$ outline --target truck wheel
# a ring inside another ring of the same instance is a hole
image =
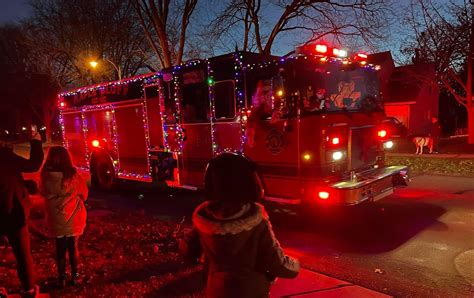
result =
[[[113,189],[116,183],[115,170],[111,161],[105,158],[98,158],[95,162],[91,169],[91,183],[94,188],[102,190],[109,190]]]

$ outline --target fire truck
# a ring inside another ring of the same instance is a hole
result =
[[[81,88],[59,94],[60,123],[65,147],[69,149],[75,166],[91,173],[92,186],[110,190],[119,179],[158,182],[167,186],[197,190],[203,187],[204,173],[209,159],[223,152],[234,152],[242,154],[257,163],[268,201],[291,204],[317,204],[356,205],[366,201],[376,201],[393,193],[395,187],[407,184],[408,168],[404,166],[385,165],[384,151],[393,147],[389,131],[383,127],[384,111],[377,76],[380,66],[368,64],[364,53],[350,54],[345,50],[321,44],[299,47],[292,53],[283,57],[269,56],[246,52],[236,52],[207,59],[191,61],[157,72]]]

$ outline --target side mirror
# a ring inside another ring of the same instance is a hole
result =
[[[30,195],[35,195],[39,193],[39,191],[37,183],[33,180],[25,180],[24,183],[25,187],[27,191]]]

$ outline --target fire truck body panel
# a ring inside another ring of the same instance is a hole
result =
[[[377,200],[390,194],[395,186],[406,182],[408,169],[404,167],[385,167],[383,148],[386,137],[378,137],[379,124],[385,115],[378,105],[378,97],[373,68],[349,67],[338,63],[328,64],[308,57],[286,61],[270,57],[263,58],[254,54],[236,53],[190,63],[154,74],[129,79],[131,86],[126,88],[126,82],[115,87],[105,86],[111,101],[94,88],[86,89],[86,94],[71,92],[62,96],[71,107],[61,108],[61,118],[65,142],[76,165],[93,171],[97,169],[95,155],[108,154],[117,178],[166,182],[169,186],[195,189],[203,187],[205,168],[209,159],[223,151],[241,152],[259,164],[259,173],[263,178],[267,200],[293,204],[326,202],[334,204],[351,205],[368,200]],[[324,102],[308,103],[321,90],[327,91]],[[271,108],[256,108],[259,102],[271,99]],[[349,103],[348,108],[327,105],[331,98],[332,105],[339,100],[340,105]],[[131,94],[138,94],[137,82],[141,83],[142,96],[131,98]],[[115,94],[119,93],[128,100],[120,101]],[[82,101],[82,106],[75,108],[73,102]],[[369,104],[357,101],[353,98],[363,99]]]

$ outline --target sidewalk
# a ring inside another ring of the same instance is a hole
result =
[[[386,156],[393,157],[409,157],[430,158],[448,158],[446,159],[452,158],[473,159],[474,159],[474,153],[472,154],[459,154],[455,153],[449,154],[433,154],[425,153],[421,155],[419,155],[412,153],[400,153],[386,152]]]
[[[278,279],[276,283],[272,286],[270,296],[271,298],[282,297],[300,297],[304,298],[323,297],[331,297],[372,298],[392,297],[379,292],[378,292],[344,281],[311,271],[303,268],[297,278],[293,279]]]

